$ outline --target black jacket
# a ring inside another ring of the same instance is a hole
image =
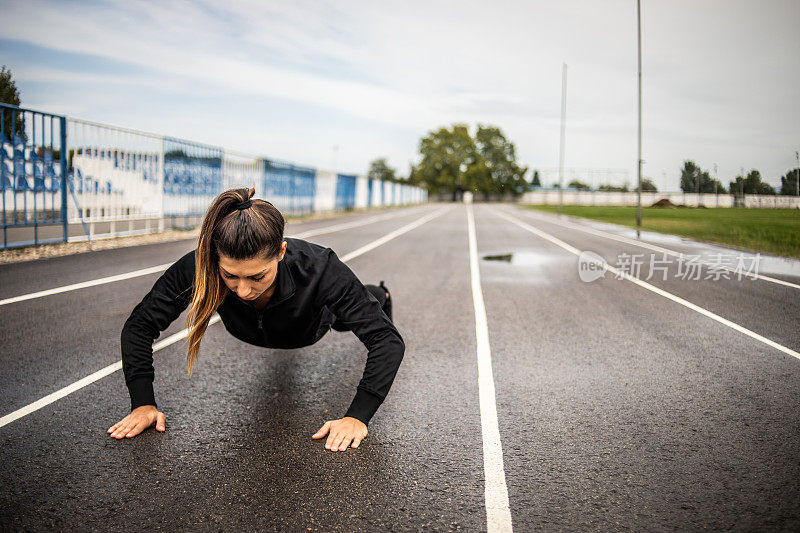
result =
[[[263,310],[257,311],[251,303],[241,299],[230,289],[217,311],[227,331],[244,342],[268,348],[297,348],[314,344],[330,330],[334,321],[351,329],[368,349],[365,369],[352,402],[344,416],[354,417],[367,424],[387,395],[404,354],[405,346],[399,332],[383,311],[381,305],[347,266],[341,262],[333,250],[301,239],[286,237],[287,247],[284,257],[279,263],[274,293]],[[190,251],[168,268],[134,309],[124,325],[121,334],[122,368],[131,399],[131,409],[144,405],[156,405],[153,390],[153,341],[189,306],[195,273],[195,251]]]

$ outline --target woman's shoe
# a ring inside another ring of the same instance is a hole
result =
[[[383,309],[388,318],[393,321],[392,314],[392,302],[389,289],[384,285],[384,281],[382,279],[378,285],[384,290],[386,294],[386,298],[383,307]]]

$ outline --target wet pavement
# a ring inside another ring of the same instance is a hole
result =
[[[486,531],[481,421],[478,399],[475,314],[471,289],[466,207],[457,203],[398,208],[397,216],[307,238],[334,249],[340,257],[445,206],[445,213],[347,263],[365,284],[385,280],[392,291],[395,324],[406,342],[406,354],[393,386],[359,448],[333,453],[310,436],[328,419],[339,418],[347,408],[362,372],[367,350],[351,332],[331,332],[313,346],[295,350],[270,350],[241,343],[217,324],[209,328],[191,377],[187,377],[183,341],[155,353],[155,396],[167,418],[167,430],[116,441],[105,430],[128,412],[129,398],[119,371],[0,428],[0,523],[6,529],[352,531]],[[514,530],[725,529],[796,530],[800,525],[800,361],[631,282],[606,276],[589,283],[579,280],[577,257],[499,216],[511,216],[582,250],[592,250],[610,262],[621,253],[657,253],[571,229],[512,205],[474,205],[481,281],[489,329],[500,436]],[[0,307],[2,348],[0,417],[119,360],[119,333],[126,317],[159,276],[154,274]],[[664,276],[647,281],[793,349],[800,350],[798,290],[762,281],[726,279],[686,280],[676,277],[677,265],[668,263]],[[97,252],[0,267],[0,299],[173,261],[194,247],[192,240]],[[361,213],[287,226],[287,236],[377,215]],[[662,242],[660,246],[705,249],[703,244]],[[160,338],[185,327],[185,312]],[[800,284],[800,278],[784,272],[782,278]]]

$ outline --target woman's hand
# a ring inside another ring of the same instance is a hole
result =
[[[110,436],[119,439],[126,437],[133,437],[155,424],[158,431],[165,432],[165,414],[152,405],[144,405],[136,408],[128,415],[108,429],[107,432],[111,434]]]
[[[334,451],[345,451],[351,443],[353,448],[357,448],[363,438],[367,436],[368,432],[367,427],[363,422],[355,418],[347,416],[337,420],[329,420],[311,437],[317,439],[321,438],[330,433],[324,448]]]

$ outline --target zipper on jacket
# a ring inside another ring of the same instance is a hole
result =
[[[257,311],[257,324],[260,337],[266,344],[268,341],[265,329],[263,327],[263,317],[264,311]]]

